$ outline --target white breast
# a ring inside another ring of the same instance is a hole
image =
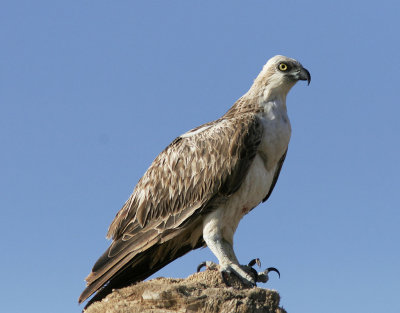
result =
[[[215,218],[220,221],[225,221],[222,223],[222,228],[223,237],[229,241],[233,241],[233,235],[242,217],[255,207],[263,200],[270,190],[278,163],[281,158],[287,149],[291,134],[291,128],[289,119],[286,112],[286,108],[276,103],[270,103],[266,108],[265,112],[260,113],[259,117],[264,127],[264,131],[262,141],[259,146],[259,150],[250,167],[245,179],[237,192],[231,196],[227,202],[217,210],[210,215],[209,218]]]
[[[291,127],[288,115],[287,116],[286,106],[279,101],[273,101],[265,103],[264,107],[264,112],[259,114],[259,117],[263,124],[264,128],[263,138],[259,148],[259,154],[266,156],[265,165],[270,172],[275,166],[287,149],[291,135]]]

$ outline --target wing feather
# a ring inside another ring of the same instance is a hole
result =
[[[144,175],[139,181],[130,198],[116,216],[109,229],[107,236],[116,239],[122,236],[126,231],[125,226],[133,221],[137,221],[143,228],[152,220],[168,218],[187,210],[192,211],[203,207],[217,194],[228,196],[237,190],[250,164],[255,155],[262,136],[262,127],[257,117],[253,114],[244,114],[235,118],[218,120],[203,131],[190,136],[179,137],[170,144],[163,152],[158,155]]]
[[[271,186],[267,195],[264,197],[263,202],[267,201],[271,194],[277,182],[279,176],[285,159],[287,154],[287,149],[278,162],[274,175],[273,180],[271,184]]]
[[[215,207],[215,202],[228,197],[239,188],[256,153],[262,137],[263,127],[254,113],[246,113],[205,124],[177,138],[162,152],[158,155],[136,186],[131,196],[117,214],[110,226],[107,236],[113,239],[112,244],[94,265],[92,271],[86,279],[88,286],[80,298],[80,303],[99,289],[103,290],[113,288],[121,283],[121,271],[126,271],[129,265],[142,267],[148,256],[148,251],[159,251],[152,258],[152,266],[146,265],[148,272],[136,272],[133,267],[127,274],[134,282],[149,276],[156,270],[189,251],[188,243],[193,249],[201,246],[202,239],[192,238],[194,228],[200,223],[199,216],[208,212]],[[174,245],[180,244],[186,245],[184,249]],[[185,244],[179,238],[184,238]],[[168,255],[164,255],[168,249]]]

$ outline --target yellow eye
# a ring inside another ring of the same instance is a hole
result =
[[[287,64],[283,63],[280,63],[279,66],[279,70],[284,71],[286,71],[288,68]]]

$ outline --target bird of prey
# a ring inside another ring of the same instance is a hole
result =
[[[159,154],[139,181],[130,197],[119,211],[109,227],[107,237],[112,239],[111,245],[97,261],[86,279],[87,287],[78,299],[80,304],[97,291],[88,304],[103,298],[115,288],[120,288],[145,279],[174,260],[197,248],[208,246],[219,261],[219,270],[226,275],[235,275],[245,284],[252,286],[259,280],[255,271],[249,271],[248,267],[240,265],[233,249],[233,236],[241,218],[260,203],[268,199],[275,186],[286,155],[291,134],[291,127],[287,112],[286,96],[298,80],[311,80],[310,72],[294,59],[278,55],[267,62],[249,90],[220,118],[193,129],[178,137]]]

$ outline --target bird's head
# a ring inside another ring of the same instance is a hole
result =
[[[258,93],[267,91],[270,92],[277,91],[286,95],[293,86],[300,80],[307,80],[309,85],[311,80],[311,76],[308,70],[303,67],[297,60],[280,55],[278,55],[271,58],[264,66],[262,70],[255,80],[252,88],[254,93],[257,89]]]

